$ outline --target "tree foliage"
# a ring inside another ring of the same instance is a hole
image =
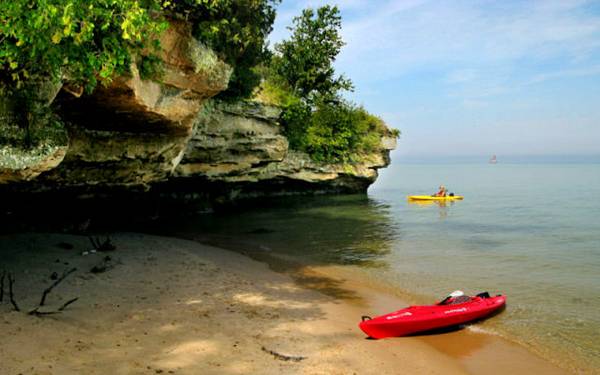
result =
[[[336,58],[344,44],[340,34],[341,24],[341,17],[338,7],[326,5],[315,10],[311,8],[304,9],[300,17],[294,17],[291,38],[276,45],[275,48],[278,53],[273,60],[274,67],[278,75],[283,78],[292,89],[295,94],[310,101],[316,96],[336,96],[340,90],[352,90],[353,86],[350,80],[342,76],[336,76],[333,64]]]
[[[0,80],[10,86],[19,88],[31,81],[42,79],[58,80],[66,76],[70,81],[84,85],[91,91],[98,82],[107,83],[117,74],[122,74],[128,70],[134,52],[148,47],[156,37],[167,25],[162,18],[156,16],[155,12],[161,9],[162,3],[155,0],[138,1],[134,0],[13,0],[0,2]]]
[[[268,57],[266,38],[270,31],[275,17],[275,6],[280,0],[34,0],[1,0],[0,5],[0,82],[12,87],[21,87],[30,81],[49,78],[55,80],[66,77],[71,82],[83,85],[90,91],[99,83],[109,83],[113,77],[127,72],[134,57],[143,51],[144,58],[140,62],[143,71],[153,71],[159,61],[152,53],[158,48],[158,35],[169,26],[165,17],[173,14],[182,15],[194,25],[195,36],[216,50],[225,61],[235,68],[228,92],[229,96],[248,96],[259,81],[259,77],[252,71],[253,67]]]
[[[254,71],[254,67],[260,63],[269,59],[270,54],[267,48],[267,37],[271,31],[276,14],[275,7],[281,0],[182,0],[171,3],[170,10],[184,15],[194,26],[194,35],[218,53],[222,59],[234,67],[228,90],[221,94],[222,98],[237,98],[250,96],[255,87],[260,83],[260,75]]]

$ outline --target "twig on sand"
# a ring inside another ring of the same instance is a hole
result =
[[[76,268],[73,268],[69,270],[64,272],[63,271],[63,275],[57,279],[54,283],[44,290],[39,306],[44,306],[47,295],[53,290],[54,286],[55,287],[61,282],[69,275],[77,270]]]
[[[40,307],[44,306],[46,299],[47,295],[60,283],[69,275],[77,270],[75,267],[71,269],[63,272],[62,276],[57,279],[54,283],[44,290],[39,305],[32,310],[27,314],[32,315],[46,315],[60,312],[64,310],[68,305],[76,301],[78,297],[71,300],[66,303],[60,308],[56,311],[44,312],[40,312],[39,309]]]
[[[8,273],[9,291],[9,298],[11,303],[16,311],[21,311],[19,307],[14,299],[14,295],[13,288],[15,280],[11,272]]]
[[[56,311],[61,312],[66,308],[66,307],[75,302],[80,298],[78,297],[76,297],[66,302]]]
[[[268,349],[267,348],[263,346],[261,349],[265,352],[272,355],[277,359],[284,361],[290,361],[299,362],[307,358],[308,357],[302,356],[295,356],[282,354],[272,350]]]
[[[0,303],[3,302],[4,294],[4,282],[6,274],[6,272],[4,269],[0,277]]]
[[[58,309],[54,311],[40,311],[38,310],[39,306],[35,309],[29,312],[28,314],[31,315],[40,316],[57,314],[62,312],[69,305],[73,303],[79,299],[79,297],[76,297],[66,302]]]

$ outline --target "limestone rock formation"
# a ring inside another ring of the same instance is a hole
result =
[[[291,194],[301,192],[333,192],[337,191],[356,192],[364,191],[377,177],[377,169],[385,167],[389,164],[389,151],[396,147],[396,138],[390,135],[382,137],[380,148],[367,155],[362,155],[362,162],[351,164],[337,164],[316,162],[303,152],[290,150],[279,121],[279,110],[275,107],[246,102],[233,104],[219,103],[210,103],[199,117],[194,135],[188,144],[185,154],[174,175],[179,179],[199,179],[217,183],[230,189],[236,195],[262,195],[260,190],[265,189],[264,195]],[[205,185],[199,184],[201,190]]]
[[[22,181],[29,181],[37,177],[42,173],[53,169],[59,165],[63,160],[66,154],[68,147],[66,140],[66,132],[62,129],[57,129],[53,131],[48,131],[34,130],[38,136],[43,133],[44,137],[34,145],[29,146],[25,146],[19,143],[25,138],[24,130],[14,126],[4,124],[0,127],[5,141],[8,134],[16,134],[18,137],[10,137],[16,141],[11,144],[4,143],[0,148],[0,184]]]
[[[175,175],[179,177],[186,177],[203,176],[209,179],[230,180],[255,174],[258,169],[267,164],[281,162],[286,156],[288,149],[288,140],[282,135],[282,130],[278,123],[280,110],[275,107],[261,105],[257,103],[240,102],[235,104],[218,104],[210,103],[198,117],[195,131],[187,147],[184,157],[175,171]]]
[[[217,58],[214,53],[192,37],[189,25],[180,21],[173,21],[169,29],[161,38],[163,68],[164,72],[160,82],[141,78],[137,66],[132,66],[131,75],[117,78],[110,86],[98,88],[91,96],[75,97],[63,89],[55,102],[56,111],[69,123],[70,147],[64,160],[57,168],[42,176],[41,183],[53,183],[69,186],[100,185],[115,186],[146,185],[168,178],[181,159],[193,129],[196,116],[207,99],[226,89],[232,69]]]
[[[25,114],[21,113],[19,108],[22,104],[17,98],[4,94],[5,90],[0,88],[0,184],[32,180],[44,172],[51,170],[61,163],[65,156],[68,148],[68,141],[66,129],[59,120],[47,113]],[[38,112],[52,101],[61,87],[59,83],[41,82],[32,90],[33,96],[27,99],[33,111]]]
[[[379,148],[367,155],[361,155],[361,163],[345,164],[318,163],[302,152],[291,150],[279,120],[280,110],[275,107],[253,102],[224,103],[208,99],[227,88],[232,69],[192,36],[189,25],[181,21],[174,21],[161,39],[164,74],[159,82],[143,78],[135,65],[128,76],[120,77],[107,87],[100,87],[91,95],[86,95],[68,82],[44,86],[37,100],[52,111],[44,119],[44,126],[31,128],[26,133],[13,119],[14,103],[0,94],[0,183],[7,192],[71,191],[96,194],[103,189],[117,188],[123,191],[155,190],[162,194],[182,188],[197,196],[229,199],[265,195],[330,192],[363,192],[377,178],[377,169],[389,165],[389,151],[394,148],[396,140],[391,133],[383,136]]]

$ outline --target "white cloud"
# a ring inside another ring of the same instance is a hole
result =
[[[477,66],[499,63],[518,63],[520,59],[541,60],[565,56],[574,61],[581,61],[598,49],[598,42],[600,34],[600,17],[579,11],[580,1],[496,3],[448,2],[410,0],[412,1],[390,1],[371,6],[366,12],[344,23],[343,34],[347,44],[340,57],[339,67],[353,76],[355,72],[363,76],[367,74],[373,80],[393,78],[427,66],[441,67],[467,64]]]

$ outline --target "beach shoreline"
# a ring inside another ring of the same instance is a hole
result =
[[[464,373],[565,373],[560,369],[518,346],[500,338],[464,329],[444,334],[385,340],[368,340],[357,326],[360,315],[366,312],[378,313],[396,309],[404,303],[398,297],[353,278],[340,267],[306,267],[290,272],[279,270],[236,252],[182,239],[133,233],[119,233],[111,236],[115,251],[90,253],[91,245],[86,237],[51,233],[25,233],[0,236],[1,269],[11,271],[15,278],[14,293],[22,312],[15,312],[5,298],[0,308],[4,344],[0,348],[0,373],[44,374],[95,373],[132,374],[168,373],[188,374],[203,373],[235,374],[242,373],[304,374],[393,373],[459,374]],[[42,292],[51,282],[51,273],[78,268],[48,295],[47,304],[40,311],[52,310],[73,297],[80,298],[59,314],[37,317],[25,313],[37,305]],[[106,270],[94,273],[89,271],[100,264],[108,265]]]
[[[468,374],[530,374],[534,373],[553,374],[563,374],[569,371],[549,361],[509,338],[478,328],[480,323],[476,322],[459,328],[454,328],[410,337],[389,339],[390,341],[405,340],[415,340],[423,343],[457,362]],[[405,297],[396,290],[374,282],[370,283],[352,271],[342,266],[324,266],[322,267],[311,267],[309,271],[339,280],[340,288],[346,288],[354,290],[359,297],[361,308],[375,316],[391,312],[410,305],[403,301]]]

